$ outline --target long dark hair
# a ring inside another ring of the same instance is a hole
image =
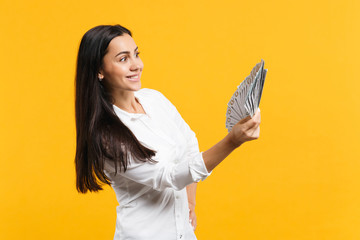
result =
[[[113,100],[110,93],[98,79],[98,74],[103,62],[103,58],[107,52],[108,45],[113,38],[127,34],[132,35],[131,31],[120,25],[101,25],[93,28],[86,32],[83,37],[80,44],[77,59],[77,63],[75,85],[75,107],[76,129],[76,153],[75,157],[76,179],[76,187],[78,192],[86,194],[87,190],[96,192],[103,189],[100,184],[103,183],[110,185],[110,179],[105,175],[104,170],[105,160],[113,161],[115,168],[115,175],[119,166],[120,171],[126,171],[129,159],[129,152],[134,159],[144,162],[148,161],[153,162],[152,158],[156,152],[142,145],[130,130],[119,118],[114,111],[112,106]]]

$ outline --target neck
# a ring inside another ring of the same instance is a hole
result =
[[[122,91],[118,91],[114,93],[112,93],[112,96],[115,101],[114,100],[114,105],[125,111],[132,113],[137,113],[139,110],[138,104],[135,98],[134,91],[129,90],[126,90]]]

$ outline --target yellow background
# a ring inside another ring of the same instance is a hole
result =
[[[101,24],[121,24],[132,31],[145,65],[142,77],[142,87],[157,89],[170,99],[197,135],[201,151],[207,150],[226,135],[225,116],[228,101],[238,85],[250,72],[251,68],[263,58],[268,72],[260,105],[262,121],[260,139],[245,144],[235,151],[215,169],[210,177],[198,185],[197,204],[198,227],[196,231],[199,240],[239,239],[256,240],[360,240],[360,152],[359,148],[360,98],[359,82],[360,2],[355,0],[251,1],[184,1],[128,1],[0,0],[0,15],[1,85],[0,89],[1,125],[0,155],[1,159],[0,240],[21,239],[113,239],[117,203],[112,189],[107,186],[103,192],[82,195],[76,192],[74,163],[75,143],[74,100],[74,82],[76,55],[81,37],[88,29]]]

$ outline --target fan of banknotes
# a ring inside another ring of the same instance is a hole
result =
[[[226,127],[230,133],[232,127],[242,119],[248,116],[253,116],[258,109],[261,97],[265,79],[267,71],[267,69],[264,69],[264,60],[261,58],[261,62],[257,63],[253,68],[249,76],[246,77],[237,88],[235,92],[228,103],[228,106],[226,116]]]

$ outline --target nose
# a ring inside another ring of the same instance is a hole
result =
[[[133,58],[131,65],[131,70],[134,71],[140,70],[141,71],[143,67],[143,63],[140,58]]]

